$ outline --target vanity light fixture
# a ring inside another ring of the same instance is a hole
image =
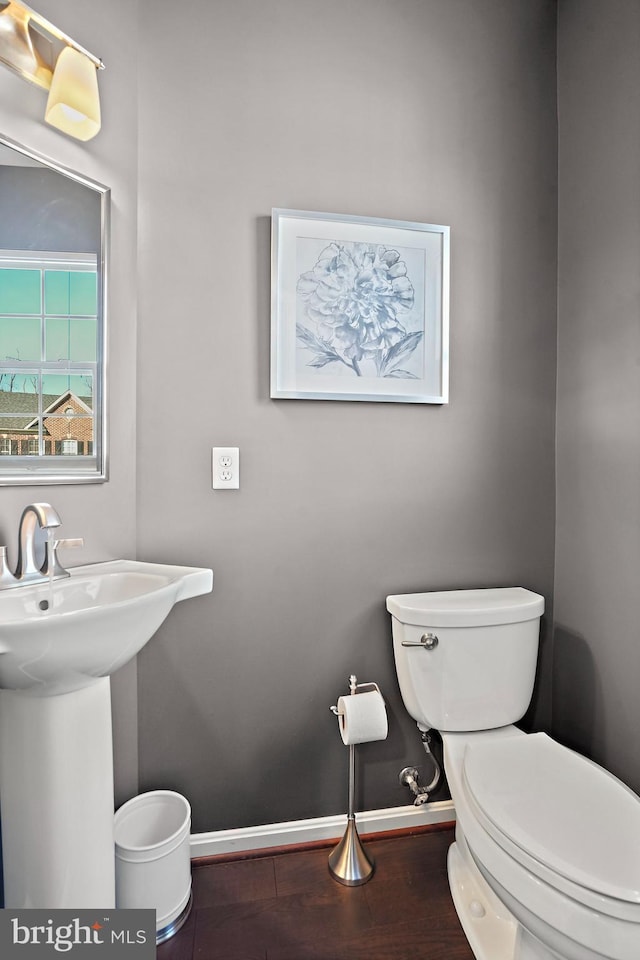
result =
[[[103,62],[77,43],[49,21],[18,0],[0,0],[0,62],[27,80],[49,91],[45,121],[69,135],[84,142],[99,133],[101,123],[97,71],[104,68]]]
[[[45,115],[45,122],[82,141],[89,140],[99,132],[101,125],[101,118],[97,74],[97,69],[89,58],[74,47],[66,46],[61,52],[57,60],[51,84]]]

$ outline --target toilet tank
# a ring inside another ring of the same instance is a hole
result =
[[[491,729],[512,724],[522,717],[530,703],[536,671],[540,618],[544,610],[544,597],[520,587],[510,587],[397,595],[387,597],[387,608],[391,615],[395,662],[400,688],[406,709],[420,726],[445,732]]]

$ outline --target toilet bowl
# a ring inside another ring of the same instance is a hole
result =
[[[536,647],[543,599],[518,587],[505,590],[462,591],[389,597],[398,679],[405,704],[421,730],[434,727],[442,733],[445,769],[456,811],[456,837],[448,855],[448,873],[453,902],[477,960],[638,960],[640,956],[640,798],[607,771],[541,733],[525,734],[513,725],[525,711],[532,693],[531,646]]]

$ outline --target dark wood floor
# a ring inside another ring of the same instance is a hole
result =
[[[157,960],[474,960],[450,898],[446,870],[446,852],[453,839],[453,830],[448,828],[411,835],[365,840],[366,852],[375,859],[376,869],[370,881],[359,887],[345,887],[331,878],[327,866],[328,848],[283,853],[252,859],[193,866],[193,908],[187,923],[173,938],[157,948]]]

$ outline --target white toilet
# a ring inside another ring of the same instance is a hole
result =
[[[445,769],[456,811],[456,839],[448,853],[448,872],[453,901],[468,940],[477,960],[640,960],[640,798],[610,773],[541,733],[527,734],[513,726],[529,705],[535,676],[540,621],[545,599],[521,587],[409,594],[387,597],[387,609],[391,612],[396,669],[405,706],[422,731],[434,728],[442,733]]]

